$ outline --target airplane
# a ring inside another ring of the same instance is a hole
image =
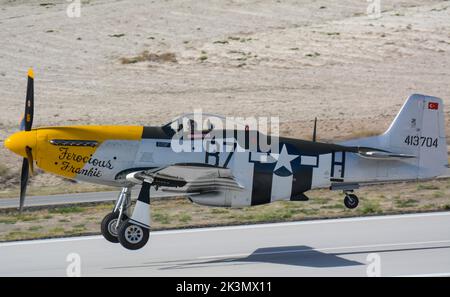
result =
[[[5,140],[4,145],[11,151],[23,158],[20,191],[20,212],[23,208],[29,175],[34,169],[34,163],[43,170],[73,180],[120,187],[121,191],[111,212],[106,215],[101,224],[101,233],[107,241],[120,244],[127,249],[136,250],[145,246],[149,238],[151,222],[150,213],[150,193],[167,193],[186,197],[192,202],[202,205],[218,207],[246,207],[270,203],[281,200],[300,201],[310,200],[305,193],[314,188],[326,188],[343,192],[345,206],[350,209],[357,207],[360,199],[353,192],[368,183],[428,179],[444,174],[448,165],[443,101],[438,98],[418,94],[410,95],[386,132],[380,135],[350,140],[339,143],[323,143],[316,140],[316,121],[312,141],[269,135],[250,129],[248,125],[229,130],[211,123],[224,119],[218,116],[204,125],[195,121],[196,114],[183,115],[162,126],[73,126],[32,128],[34,113],[34,75],[31,68],[28,73],[28,82],[24,117],[20,126],[21,131],[13,134]],[[131,190],[136,185],[141,186],[137,200],[132,211]],[[259,140],[265,137],[272,145],[269,151],[259,146]],[[194,149],[203,146],[206,139],[215,149]],[[179,144],[185,144],[193,150],[180,150]],[[220,145],[228,149],[219,150]]]

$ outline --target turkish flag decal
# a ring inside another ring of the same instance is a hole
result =
[[[434,110],[438,110],[439,106],[439,103],[435,102],[429,102],[428,105],[428,109]]]

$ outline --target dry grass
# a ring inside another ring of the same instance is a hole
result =
[[[155,62],[160,63],[167,62],[176,63],[177,61],[175,53],[169,52],[163,53],[157,54],[159,53],[151,53],[148,51],[143,51],[142,53],[136,56],[127,58],[128,57],[124,57],[120,59],[121,63],[124,64],[133,64],[135,63],[148,61],[149,62]]]
[[[27,196],[39,196],[60,194],[81,193],[91,192],[106,191],[117,191],[117,188],[113,187],[86,183],[70,183],[66,182],[57,185],[41,186],[35,186],[32,184],[28,186],[27,191]],[[20,190],[18,184],[13,187],[8,187],[0,190],[0,198],[11,198],[18,197]],[[0,179],[1,182],[1,176]]]
[[[282,201],[265,205],[240,209],[218,208],[202,206],[190,203],[187,199],[181,198],[152,201],[152,226],[154,230],[178,228],[271,222],[295,221],[300,220],[398,213],[408,213],[426,211],[450,210],[450,178],[418,183],[412,182],[372,186],[360,189],[357,193],[360,198],[360,206],[354,210],[347,210],[343,204],[343,194],[339,192],[331,192],[327,190],[315,190],[308,193],[311,200],[307,202],[298,202]],[[99,204],[87,204],[72,206],[53,207],[49,209],[37,209],[25,211],[22,215],[18,215],[16,211],[0,211],[0,241],[94,234],[98,234],[100,221],[113,207],[112,203],[101,203]]]

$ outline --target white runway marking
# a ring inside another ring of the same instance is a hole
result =
[[[422,217],[433,217],[450,216],[450,212],[434,212],[430,213],[408,214],[364,217],[316,220],[295,222],[287,222],[263,224],[256,224],[233,226],[199,228],[180,230],[156,231],[152,232],[150,236],[160,236],[177,234],[188,233],[209,232],[213,231],[215,232],[231,230],[247,229],[272,228],[304,225],[329,224],[344,223],[364,221],[392,220],[403,219],[408,219]],[[0,247],[42,244],[48,244],[62,242],[93,240],[97,240],[102,238],[102,236],[98,235],[96,236],[89,236],[65,238],[45,239],[0,243]]]
[[[244,257],[249,256],[277,254],[292,253],[306,252],[317,251],[322,252],[326,251],[341,250],[355,249],[374,248],[382,248],[400,246],[405,246],[424,245],[435,244],[450,243],[450,240],[443,240],[441,241],[429,241],[419,242],[397,243],[377,244],[369,245],[347,246],[337,247],[333,247],[310,249],[299,249],[279,251],[267,252],[263,252],[247,254],[233,254],[212,256],[198,257],[198,259],[208,259],[225,258]]]
[[[394,277],[450,277],[450,272],[445,272],[443,273],[438,273],[422,274],[404,275],[399,275]]]

